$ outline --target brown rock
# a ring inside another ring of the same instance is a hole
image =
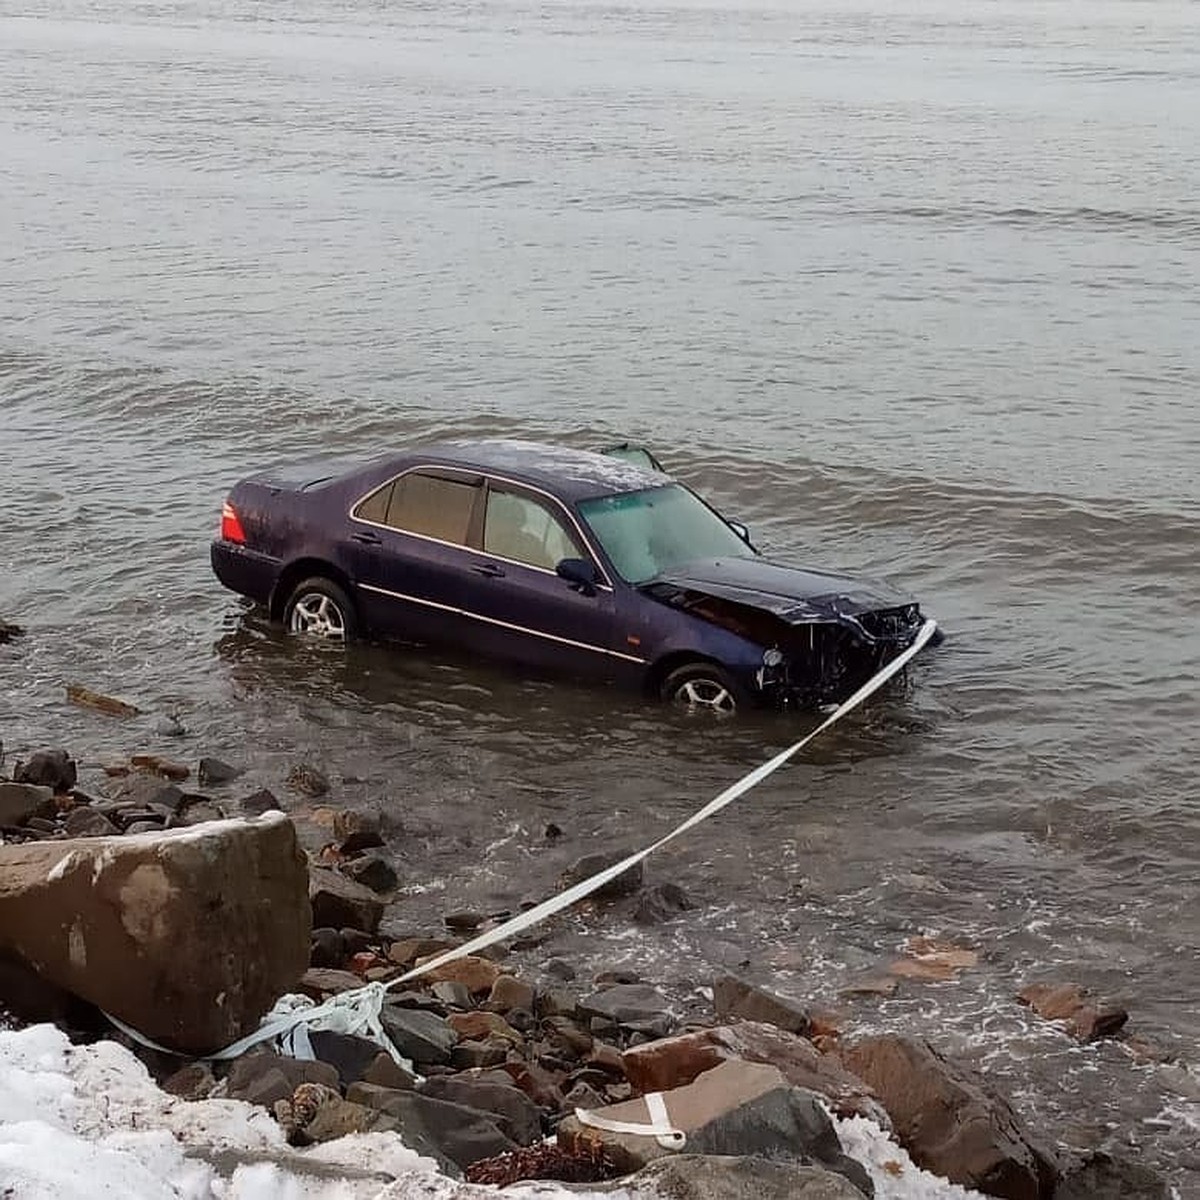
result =
[[[387,955],[394,962],[402,966],[412,966],[419,960],[427,960],[457,946],[459,942],[428,938],[408,938],[392,942]]]
[[[426,973],[422,977],[429,983],[441,981],[459,982],[466,986],[475,997],[489,993],[500,975],[500,970],[497,964],[488,959],[476,956],[465,956],[446,963]],[[435,956],[431,956],[417,959],[418,967]]]
[[[522,1045],[524,1038],[497,1014],[484,1011],[474,1011],[463,1013],[452,1013],[446,1019],[446,1024],[456,1032],[460,1038],[480,1040],[490,1037],[498,1037],[516,1046]]]
[[[176,1049],[201,1054],[223,1047],[254,1028],[281,993],[292,989],[307,964],[310,928],[305,896],[306,870],[290,822],[281,815],[252,821],[237,820],[143,836],[48,842],[0,847],[0,944],[36,966],[40,974],[127,1022],[147,1036]]]
[[[134,767],[166,778],[175,782],[179,782],[188,778],[191,770],[185,765],[151,754],[136,754],[131,756],[130,762]]]
[[[162,1090],[168,1094],[192,1101],[207,1098],[216,1086],[216,1079],[206,1062],[195,1062],[185,1065],[176,1071],[161,1084]]]
[[[1115,1035],[1127,1022],[1129,1013],[1121,1007],[1092,999],[1088,990],[1075,983],[1055,984],[1040,983],[1027,986],[1017,996],[1019,1002],[1033,1008],[1039,1015],[1048,1020],[1063,1022],[1066,1032],[1084,1043]]]
[[[708,1029],[644,1043],[629,1049],[622,1055],[623,1070],[636,1093],[661,1092],[684,1086],[732,1055],[720,1044],[717,1030]]]
[[[94,691],[81,685],[73,684],[66,687],[67,700],[79,706],[91,708],[111,716],[124,717],[136,716],[140,713],[139,709],[130,704]]]
[[[312,909],[312,920],[314,927],[349,928],[377,931],[385,906],[383,901],[370,889],[345,877],[336,871],[320,867],[314,867],[310,870],[308,891]]]
[[[311,998],[318,1000],[326,996],[359,989],[363,986],[363,980],[352,972],[331,968],[310,968],[302,974],[297,986],[300,991]]]
[[[898,981],[894,978],[875,976],[869,976],[855,981],[841,989],[841,995],[847,997],[871,996],[890,997],[898,991]]]
[[[504,1013],[514,1008],[532,1012],[535,1004],[536,994],[534,987],[526,982],[506,973],[498,977],[493,985],[488,997],[487,1003],[489,1007]]]
[[[516,1061],[506,1061],[500,1066],[512,1079],[515,1085],[540,1107],[553,1110],[561,1109],[563,1102],[563,1095],[559,1085],[565,1077],[565,1073],[557,1073],[549,1071],[535,1063]]]
[[[892,1035],[863,1039],[840,1052],[843,1064],[875,1091],[891,1116],[897,1138],[918,1165],[955,1182],[1009,1200],[1050,1200],[1057,1175],[1050,1159],[1022,1129],[1007,1102],[988,1091],[980,1079],[966,1068],[950,1063],[923,1041]]]
[[[788,1032],[803,1035],[809,1031],[810,1019],[805,1009],[735,976],[725,975],[714,981],[713,990],[716,1015],[722,1022],[734,1018],[774,1025]]]

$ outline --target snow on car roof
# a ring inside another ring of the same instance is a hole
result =
[[[544,487],[565,499],[576,500],[661,486],[670,480],[670,476],[603,454],[561,446],[516,439],[489,438],[450,441],[412,449],[406,458],[466,467],[510,477]]]

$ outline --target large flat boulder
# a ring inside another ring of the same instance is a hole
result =
[[[949,1180],[1007,1200],[1051,1200],[1058,1173],[1050,1158],[1022,1128],[1007,1101],[991,1092],[973,1071],[946,1060],[924,1041],[899,1035],[882,1035],[863,1039],[840,1051],[844,1065],[872,1088],[891,1116],[895,1135],[918,1165]]]
[[[563,1118],[557,1129],[557,1144],[574,1157],[606,1161],[624,1173],[636,1171],[657,1159],[684,1150],[690,1154],[764,1157],[819,1164],[846,1177],[866,1196],[874,1192],[864,1168],[844,1155],[830,1119],[815,1094],[789,1085],[777,1067],[729,1059],[702,1073],[690,1084],[660,1094],[671,1127],[685,1135],[682,1147],[665,1144],[651,1133],[601,1127],[608,1124],[646,1126],[651,1120],[650,1107],[644,1097]]]
[[[41,977],[93,1003],[155,1041],[187,1053],[204,1054],[221,1048],[253,1029],[279,996],[294,987],[308,962],[310,929],[306,866],[290,821],[279,812],[255,819],[218,821],[183,829],[129,836],[47,841],[0,847],[0,947],[28,963]]]

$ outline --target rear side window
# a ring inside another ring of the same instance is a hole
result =
[[[389,506],[393,491],[394,483],[390,481],[359,504],[354,514],[358,518],[378,524],[386,524]]]
[[[385,523],[395,529],[461,545],[468,543],[471,518],[480,485],[414,472],[398,478],[393,485]]]

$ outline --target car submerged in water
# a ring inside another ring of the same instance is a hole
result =
[[[259,604],[295,634],[342,641],[369,636],[448,645],[490,658],[626,684],[692,709],[727,714],[743,707],[808,708],[840,702],[916,638],[926,621],[916,601],[883,585],[770,561],[753,548],[746,529],[727,519],[644,452],[623,446],[596,453],[521,441],[485,439],[441,443],[352,464],[330,460],[268,470],[237,483],[224,505],[219,536],[211,545],[212,566],[222,585]]]

